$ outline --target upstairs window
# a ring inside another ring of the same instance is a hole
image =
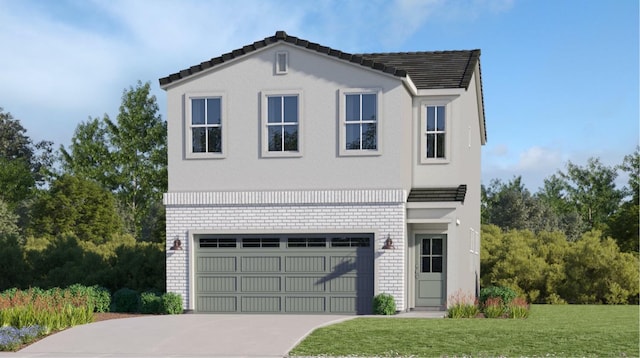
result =
[[[420,164],[446,164],[450,162],[451,158],[451,142],[452,138],[451,115],[453,106],[452,102],[456,97],[452,97],[425,101],[421,103],[420,120]]]
[[[208,158],[221,157],[223,153],[223,131],[224,127],[223,104],[223,96],[187,96],[187,142],[187,158]]]
[[[341,146],[340,150],[342,155],[351,155],[378,154],[379,150],[379,114],[378,91],[372,89],[371,91],[353,92],[348,92],[344,91],[341,95]]]
[[[272,93],[264,93],[263,98],[263,138],[262,153],[264,157],[301,156],[301,105],[301,93],[291,92],[287,93],[276,92]]]
[[[426,158],[445,158],[446,128],[446,117],[445,106],[427,106],[426,109]]]

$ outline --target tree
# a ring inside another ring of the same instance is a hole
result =
[[[524,186],[522,182],[522,178],[519,176],[514,178],[507,183],[502,183],[500,180],[494,179],[488,188],[483,188],[483,199],[482,212],[483,222],[487,224],[494,224],[505,230],[514,229],[528,229],[534,232],[555,230],[559,228],[558,218],[550,207],[529,192]]]
[[[623,196],[623,192],[615,187],[615,181],[617,174],[615,168],[608,167],[602,164],[598,158],[589,158],[585,167],[574,164],[569,161],[566,166],[566,173],[562,172],[557,173],[563,181],[565,190],[569,203],[577,208],[578,212],[590,229],[603,229],[610,215],[614,213],[618,207]]]
[[[67,171],[84,178],[94,180],[115,194],[120,204],[120,212],[127,225],[128,230],[141,240],[160,242],[164,241],[164,231],[157,230],[157,224],[163,222],[164,210],[157,210],[163,194],[167,189],[167,179],[166,124],[160,117],[155,97],[150,94],[150,84],[138,82],[137,86],[123,91],[122,101],[116,123],[106,115],[101,119],[93,119],[81,124],[76,130],[70,150],[62,148],[64,167]]]
[[[8,206],[4,201],[0,199],[0,236],[19,235],[19,229],[17,224],[18,220],[18,216],[11,211]]]
[[[5,160],[5,163],[12,162],[18,160],[24,162],[36,183],[42,184],[46,178],[54,160],[52,152],[52,142],[48,141],[41,141],[34,144],[30,138],[26,135],[26,129],[21,125],[20,121],[16,119],[8,112],[4,112],[2,107],[0,107],[0,158]]]
[[[587,228],[580,215],[577,210],[576,206],[571,204],[566,193],[566,182],[558,176],[554,174],[544,180],[544,185],[535,195],[538,200],[553,213],[556,218],[557,225],[557,229],[561,230],[566,236],[569,241],[576,241]]]
[[[142,223],[151,212],[153,204],[161,200],[162,193],[167,190],[167,167],[166,137],[167,131],[166,124],[159,115],[155,96],[150,95],[150,84],[138,82],[137,87],[123,91],[122,102],[116,124],[106,118],[106,122],[111,136],[111,143],[117,150],[114,154],[118,187],[116,193],[133,217],[134,234],[139,238],[143,232]]]
[[[73,233],[79,240],[92,242],[96,244],[101,244],[109,241],[113,235],[121,233],[123,226],[120,218],[117,214],[116,202],[112,194],[94,182],[76,177],[67,174],[62,176],[52,183],[50,189],[42,194],[34,204],[32,224],[29,229],[29,233],[34,236],[42,236],[57,237],[63,234]]]
[[[64,171],[78,177],[95,181],[110,191],[115,191],[117,187],[114,169],[114,159],[112,153],[113,149],[109,148],[108,134],[106,124],[108,117],[106,113],[103,119],[95,118],[82,122],[76,127],[69,150],[62,145],[60,149],[62,157],[62,166]]]
[[[640,192],[640,147],[637,147],[634,153],[625,157],[619,168],[628,174],[628,186],[624,189],[627,199],[615,212],[609,219],[605,234],[614,238],[622,251],[627,252],[638,252],[640,248],[640,227],[639,222],[640,212],[639,208]]]

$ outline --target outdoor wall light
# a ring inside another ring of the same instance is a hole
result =
[[[385,239],[384,246],[383,245],[382,249],[395,249],[393,242],[393,241],[388,234],[386,241]]]
[[[173,246],[169,249],[172,250],[182,250],[182,244],[180,239],[176,238],[173,242]]]

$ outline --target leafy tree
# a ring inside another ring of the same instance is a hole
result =
[[[24,288],[30,280],[29,270],[24,258],[24,253],[21,247],[19,235],[15,234],[0,233],[0,292],[10,288]]]
[[[623,163],[618,167],[628,174],[628,185],[624,190],[628,198],[615,212],[609,219],[605,234],[614,238],[622,251],[629,252],[638,252],[640,248],[640,229],[639,222],[640,212],[639,208],[640,192],[639,186],[640,176],[640,147],[637,147],[633,154],[625,156]]]
[[[483,188],[483,202],[481,215],[484,223],[496,225],[506,230],[513,229],[528,229],[534,232],[555,230],[559,228],[559,219],[553,210],[536,196],[532,195],[522,182],[522,178],[518,176],[506,183],[502,183],[500,180],[494,179],[488,188]]]
[[[618,207],[623,196],[623,192],[615,187],[615,181],[617,174],[615,168],[608,167],[602,164],[598,158],[590,158],[585,167],[576,165],[569,161],[566,167],[566,173],[562,172],[557,173],[564,182],[564,187],[569,203],[577,208],[578,213],[591,229],[603,229],[609,217]]]
[[[28,168],[34,182],[42,185],[54,161],[52,150],[52,142],[46,141],[41,141],[34,144],[30,138],[26,135],[26,129],[21,125],[20,121],[16,119],[8,112],[4,112],[0,106],[0,159],[6,160],[0,167],[1,168],[8,163],[12,163],[15,161],[22,161]]]
[[[100,244],[109,241],[113,235],[121,232],[123,227],[121,220],[117,214],[116,207],[116,202],[112,194],[104,189],[94,182],[69,175],[63,175],[52,183],[50,189],[42,194],[34,206],[32,224],[29,231],[33,236],[47,235],[52,237],[56,237],[62,234],[73,233],[82,241],[88,241]]]
[[[31,196],[35,187],[35,180],[31,173],[28,165],[24,160],[0,158],[0,199],[3,199],[11,208],[15,209],[26,199]]]
[[[107,189],[114,192],[117,188],[117,184],[114,169],[114,159],[109,144],[106,122],[109,119],[106,113],[103,119],[96,118],[80,123],[76,128],[68,151],[63,145],[60,149],[62,157],[62,164],[64,171],[78,177],[92,180],[99,183]]]
[[[18,220],[18,216],[11,211],[6,203],[0,199],[0,236],[19,235],[19,229],[17,224]]]
[[[167,179],[166,124],[159,115],[155,96],[150,95],[150,84],[138,82],[137,87],[123,91],[122,102],[116,124],[105,118],[111,137],[111,143],[117,150],[113,152],[118,186],[116,193],[133,217],[134,232],[139,238],[143,232],[142,223],[151,212],[152,205],[161,200],[162,193],[166,191],[167,185]]]
[[[577,207],[570,202],[566,193],[566,184],[564,180],[557,175],[552,175],[544,180],[544,185],[535,195],[537,199],[555,215],[558,229],[565,233],[568,240],[573,241],[577,240],[587,228],[580,215],[577,210]]]
[[[81,124],[76,130],[70,150],[62,149],[63,166],[67,171],[82,177],[96,181],[116,195],[120,204],[120,213],[126,224],[129,231],[142,240],[164,242],[164,231],[157,230],[157,224],[163,222],[164,210],[158,210],[162,195],[167,189],[166,123],[160,117],[155,97],[150,94],[150,84],[138,82],[136,87],[123,91],[122,101],[116,123],[105,115],[101,120],[93,119]]]

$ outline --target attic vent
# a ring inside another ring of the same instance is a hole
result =
[[[275,62],[276,70],[276,74],[286,74],[288,70],[288,53],[286,52],[277,52],[276,55],[276,64]]]

